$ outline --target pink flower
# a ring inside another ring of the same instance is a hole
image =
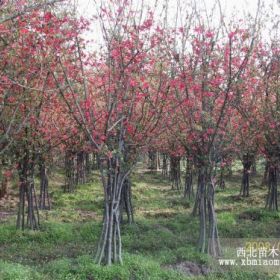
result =
[[[119,57],[119,51],[115,49],[111,51],[111,56],[115,59]]]
[[[133,87],[137,86],[137,82],[133,79],[131,79],[130,82],[130,86]]]

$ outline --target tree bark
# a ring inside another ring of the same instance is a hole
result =
[[[157,170],[157,156],[155,151],[150,151],[148,152],[149,162],[149,169],[155,171],[153,170]]]
[[[185,182],[185,186],[184,197],[189,199],[189,200],[194,196],[193,181],[193,163],[188,159],[187,158],[186,171]]]
[[[182,188],[181,179],[180,161],[180,157],[175,156],[171,156],[170,159],[170,179],[172,187],[172,189],[180,190]]]
[[[270,165],[268,169],[268,193],[265,207],[267,208],[271,211],[278,211],[278,190],[277,192],[278,182],[277,178],[278,176],[278,170],[277,166],[273,165]]]
[[[220,245],[217,225],[217,221],[214,206],[214,201],[215,187],[213,181],[207,167],[202,167],[199,169],[198,200],[199,217],[200,225],[200,230],[198,244],[199,251],[204,253],[207,251],[212,256],[216,257],[221,255],[221,249]]]
[[[101,235],[96,253],[95,260],[98,264],[103,264],[110,265],[113,263],[122,263],[122,246],[120,226],[120,204],[122,189],[125,180],[129,173],[122,173],[120,165],[120,161],[118,157],[114,157],[106,160],[102,160],[101,165],[101,170],[102,180],[104,191],[105,202],[103,224]]]
[[[248,153],[244,155],[242,160],[243,168],[243,172],[241,185],[240,194],[241,195],[244,197],[249,196],[250,177],[250,171],[253,161],[253,156]]]
[[[220,189],[224,190],[225,188],[225,184],[224,175],[225,169],[222,165],[220,168],[220,174],[219,183],[218,181]]]
[[[269,164],[267,160],[266,159],[265,168],[265,169],[262,181],[262,185],[267,185],[268,183],[269,166]]]
[[[0,192],[0,199],[4,197],[7,193],[8,180],[6,176],[3,176],[1,181]]]
[[[251,176],[256,176],[257,174],[257,165],[256,160],[257,159],[253,158],[251,169]]]
[[[94,153],[92,155],[92,162],[91,166],[92,170],[99,170],[100,168],[100,159],[98,154]]]
[[[74,157],[75,155],[73,151],[67,150],[65,154],[65,181],[64,192],[72,192],[75,190],[77,183],[75,171],[75,164]]]
[[[164,178],[167,178],[168,176],[168,156],[165,154],[163,154],[162,170],[162,174]]]
[[[30,157],[28,150],[25,150],[24,157],[20,160],[18,168],[19,176],[19,200],[17,220],[17,228],[24,230],[26,227],[32,230],[36,230],[39,229],[39,214],[34,184],[34,157]],[[25,203],[27,200],[27,211],[25,211]],[[26,212],[27,212],[27,216],[25,217]]]
[[[0,163],[0,199],[4,197],[7,193],[8,187],[8,181],[9,181],[8,177],[6,173],[9,169],[11,169],[7,163],[7,161],[3,158]]]
[[[77,176],[77,184],[85,184],[86,182],[86,161],[85,152],[83,151],[81,151],[77,153],[77,172],[76,170]]]
[[[201,189],[200,185],[202,180],[201,176],[201,172],[198,172],[197,185],[196,193],[195,198],[195,202],[193,207],[192,214],[193,216],[197,216],[199,212],[197,211],[199,211],[200,195],[200,187]]]
[[[90,154],[87,152],[85,152],[85,168],[86,178],[86,182],[88,182],[90,177],[91,169],[91,165]]]
[[[123,224],[124,221],[123,214],[126,213],[127,219],[128,224],[132,224],[134,221],[134,214],[132,202],[131,186],[131,182],[129,178],[126,178],[122,187],[121,198],[120,206],[120,210],[121,216],[120,214],[120,219]]]
[[[50,206],[49,187],[49,182],[46,165],[44,158],[41,155],[39,164],[40,178],[40,186],[39,205],[39,209],[46,210],[50,210]]]

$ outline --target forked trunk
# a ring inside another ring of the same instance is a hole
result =
[[[103,264],[110,265],[113,263],[122,263],[122,247],[120,225],[120,204],[122,189],[123,184],[128,174],[124,174],[121,170],[119,159],[115,157],[101,163],[101,169],[103,188],[104,188],[105,204],[103,224],[101,235],[99,242],[98,247],[96,254],[95,259],[98,264]]]

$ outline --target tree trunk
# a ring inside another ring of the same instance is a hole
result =
[[[85,184],[86,182],[86,164],[85,152],[83,151],[81,151],[77,153],[77,184]]]
[[[6,176],[3,176],[1,181],[0,190],[0,199],[4,197],[7,193],[8,180]]]
[[[251,170],[251,174],[252,176],[256,176],[257,174],[257,165],[255,157],[252,162]]]
[[[200,194],[200,187],[201,189],[200,185],[202,180],[201,176],[201,172],[198,172],[197,185],[195,200],[195,202],[193,208],[192,214],[193,216],[197,216],[199,208]]]
[[[92,155],[92,160],[91,169],[94,170],[99,170],[100,168],[100,158],[98,154],[94,153]]]
[[[103,223],[102,231],[97,250],[95,259],[98,264],[103,264],[110,265],[113,263],[122,263],[122,247],[120,227],[120,202],[123,184],[128,174],[124,174],[120,169],[119,157],[115,157],[110,159],[104,160],[101,163],[101,171],[103,187],[104,188],[105,204]]]
[[[227,176],[230,177],[233,175],[232,167],[232,163],[231,163],[229,164],[228,164],[226,168],[227,170]]]
[[[155,151],[150,151],[148,152],[149,162],[149,169],[152,170],[157,170],[157,156]]]
[[[277,189],[278,181],[277,183],[278,170],[276,166],[272,165],[268,168],[268,191],[268,193],[266,203],[266,208],[267,208],[271,211],[278,211],[278,193]]]
[[[268,183],[269,166],[269,164],[267,160],[265,164],[265,169],[262,182],[262,185],[267,185]]]
[[[182,188],[181,179],[180,161],[180,157],[175,156],[171,156],[170,159],[170,177],[172,188],[173,189],[179,190]]]
[[[46,210],[50,210],[50,206],[49,189],[49,181],[47,173],[47,169],[46,166],[45,161],[41,156],[39,164],[40,178],[40,188],[39,205],[39,209]]]
[[[220,168],[220,176],[218,184],[220,188],[220,189],[224,190],[225,188],[225,184],[224,175],[225,169],[222,165]]]
[[[165,154],[163,154],[162,170],[162,174],[164,178],[167,178],[168,176],[168,156]]]
[[[85,154],[85,165],[86,179],[87,183],[89,180],[92,166],[91,168],[91,165],[90,155],[87,151]]]
[[[156,169],[157,171],[160,170],[161,167],[160,154],[159,152],[156,152],[156,157],[157,165]]]
[[[218,232],[217,224],[217,220],[214,206],[215,188],[215,187],[212,181],[208,183],[207,202],[208,208],[209,228],[208,251],[208,255],[209,254],[212,256],[216,257],[221,255],[221,249]]]
[[[37,201],[35,192],[34,181],[34,158],[29,158],[29,151],[25,151],[25,154],[23,158],[19,163],[18,172],[19,170],[19,202],[17,220],[16,227],[23,230],[26,227],[30,229],[35,230],[39,229],[39,215]],[[27,211],[25,211],[25,202],[27,199]],[[25,217],[26,212],[27,212],[27,216]]]
[[[127,222],[130,224],[134,222],[134,216],[132,203],[131,186],[131,182],[129,178],[126,178],[124,181],[122,188],[120,206],[120,219],[122,223],[124,220],[123,215],[125,211],[127,218]]]
[[[67,192],[73,192],[75,189],[77,182],[75,172],[75,166],[74,155],[75,155],[72,151],[68,150],[67,149],[65,156],[65,184],[64,191]]]
[[[243,165],[242,185],[241,183],[240,195],[242,195],[244,197],[249,196],[249,170],[247,170]]]
[[[250,170],[253,162],[253,156],[248,153],[247,154],[243,156],[242,162],[243,166],[243,171],[241,187],[240,191],[240,195],[244,196],[243,197],[247,196],[248,198],[249,194],[249,188],[250,182],[249,184],[250,179],[249,174],[250,174]]]
[[[187,160],[186,169],[185,186],[184,197],[189,199],[189,200],[194,196],[193,183],[193,164],[188,158]]]
[[[7,171],[12,168],[7,164],[7,163],[4,158],[1,160],[0,167],[0,199],[4,197],[7,193],[8,187],[8,178]]]
[[[217,225],[217,221],[214,206],[214,185],[211,179],[211,174],[208,173],[208,169],[206,167],[202,167],[199,169],[198,200],[199,217],[200,225],[200,230],[198,243],[198,247],[201,252],[205,253],[207,247],[207,253],[215,257],[216,257],[221,255],[221,251],[218,233]]]

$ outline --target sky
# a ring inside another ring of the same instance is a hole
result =
[[[259,0],[225,0],[220,0],[221,8],[226,22],[233,18],[246,18],[250,16],[255,17]],[[188,2],[191,2],[201,9],[205,10],[209,13],[217,0],[142,0],[150,6],[154,6],[157,1],[157,10],[160,10],[161,5],[166,1],[168,1],[168,20],[173,23],[176,13],[176,3],[180,2],[181,6],[188,10]],[[270,22],[273,17],[280,21],[280,0],[260,0],[260,2],[264,5],[260,10],[260,14],[263,19],[264,25],[263,24],[264,36],[268,36],[270,32],[271,26]],[[85,18],[90,18],[96,13],[97,5],[96,3],[106,3],[111,0],[72,0],[76,2],[78,13]],[[91,31],[86,34],[89,39],[93,39],[97,43],[102,41],[101,37],[101,32],[99,26],[91,26]],[[220,20],[220,13],[217,5],[216,12],[214,18],[214,24],[219,24]],[[141,2],[141,0],[132,0],[135,2]]]
[[[246,14],[251,13],[255,13],[258,4],[258,0],[220,0],[221,5],[223,10],[224,10],[226,15],[229,15],[234,12]],[[93,14],[95,9],[95,0],[77,0],[78,8],[81,14],[85,16]],[[280,0],[262,0],[267,7],[272,5],[274,12],[278,12],[278,16],[280,17]],[[203,5],[205,4],[207,8],[212,8],[216,0],[193,0],[198,5]],[[176,5],[177,0],[169,0],[169,6]],[[145,1],[151,5],[155,4],[155,0],[154,0]],[[109,0],[100,0],[96,2],[105,2]],[[188,1],[181,0],[181,3]],[[157,2],[162,2],[161,0]]]

